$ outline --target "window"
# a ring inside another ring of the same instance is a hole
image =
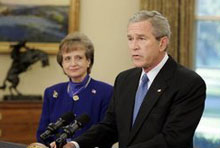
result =
[[[220,0],[197,0],[196,5],[196,40],[195,38],[196,43],[195,46],[196,50],[195,57],[196,61],[195,62],[195,66],[196,72],[202,76],[206,83],[207,87],[207,94],[205,110],[202,118],[196,131],[194,140],[195,148],[220,148]]]

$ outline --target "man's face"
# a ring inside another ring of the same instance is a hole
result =
[[[163,58],[165,54],[165,50],[167,43],[167,37],[165,37],[161,38],[158,42],[153,34],[153,29],[152,25],[149,21],[145,20],[146,21],[137,22],[129,24],[127,32],[128,41],[128,45],[131,50],[132,61],[136,67],[141,67],[148,71],[155,67]]]

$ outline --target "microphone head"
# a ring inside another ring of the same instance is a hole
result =
[[[64,121],[63,126],[70,124],[75,118],[75,116],[72,112],[68,112],[64,114],[61,116],[62,121],[63,120]]]
[[[90,117],[86,114],[81,115],[78,119],[77,117],[76,121],[80,124],[79,125],[81,128],[85,126],[85,124],[86,124],[90,121]]]

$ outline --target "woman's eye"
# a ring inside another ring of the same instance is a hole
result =
[[[70,61],[71,58],[69,57],[65,57],[64,60],[66,61]]]
[[[81,60],[83,58],[81,56],[77,56],[76,59],[77,60]]]

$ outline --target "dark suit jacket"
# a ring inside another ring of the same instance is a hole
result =
[[[108,142],[114,142],[118,140],[120,148],[192,148],[193,138],[194,132],[199,122],[203,112],[206,93],[206,86],[201,77],[194,72],[178,64],[170,57],[169,58],[154,80],[148,91],[142,104],[135,122],[132,127],[132,117],[136,91],[138,86],[139,80],[142,70],[141,68],[135,68],[122,72],[117,76],[114,87],[114,94],[103,122],[93,127],[84,135],[76,139],[80,146],[80,148],[87,148],[91,146],[98,146]]]

